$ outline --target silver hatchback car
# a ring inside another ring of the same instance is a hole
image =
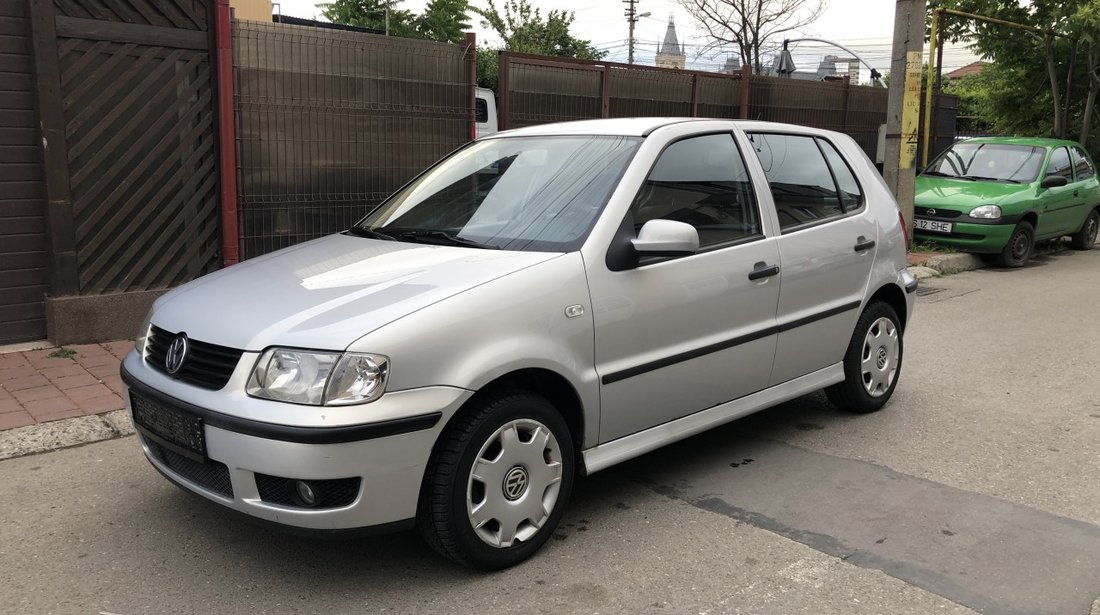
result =
[[[648,118],[572,122],[504,132],[471,143],[424,172],[347,231],[244,262],[177,288],[159,299],[121,371],[146,458],[168,479],[187,490],[253,517],[307,530],[392,529],[416,525],[433,548],[461,563],[490,570],[516,564],[536,552],[558,525],[577,474],[588,474],[756,411],[822,388],[840,408],[857,412],[876,411],[888,401],[900,377],[905,329],[917,284],[906,268],[906,239],[896,204],[865,153],[846,135],[796,126],[755,122]]]

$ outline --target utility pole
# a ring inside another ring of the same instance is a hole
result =
[[[649,12],[637,14],[636,9],[636,5],[639,0],[621,0],[628,6],[624,13],[627,19],[629,28],[628,43],[628,64],[634,64],[634,55],[635,39],[634,32],[636,22],[641,18],[650,16]]]
[[[897,200],[906,224],[911,230],[914,212],[915,164],[920,116],[921,74],[927,5],[926,0],[897,0],[896,4],[889,87],[883,175],[885,181]]]

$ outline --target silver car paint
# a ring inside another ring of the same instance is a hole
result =
[[[772,370],[753,365],[755,376],[767,371],[767,380],[731,377],[728,388],[716,387],[708,379],[731,374],[714,364],[743,358],[724,351],[692,363],[708,377],[693,382],[683,369],[663,393],[668,406],[648,405],[644,416],[630,415],[646,395],[662,394],[658,381],[624,380],[626,387],[600,386],[599,373],[648,362],[662,353],[706,343],[705,324],[727,337],[752,325],[732,323],[701,307],[698,326],[651,321],[649,327],[677,327],[687,336],[678,344],[668,336],[640,345],[615,319],[625,315],[669,313],[676,301],[717,296],[730,302],[745,272],[721,274],[716,251],[678,260],[708,264],[675,285],[678,295],[655,288],[636,289],[637,297],[625,302],[624,287],[614,290],[604,263],[608,244],[657,155],[669,141],[695,133],[733,131],[752,171],[767,238],[745,261],[774,257],[781,240],[766,181],[747,143],[742,129],[767,128],[827,135],[851,163],[868,197],[867,217],[879,228],[869,276],[850,284],[864,287],[857,299],[864,305],[871,293],[888,284],[898,289],[909,281],[896,206],[871,163],[848,136],[797,127],[746,122],[635,119],[535,127],[510,134],[648,134],[581,250],[569,254],[519,253],[391,243],[346,236],[329,237],[224,270],[169,293],[155,307],[153,323],[172,331],[184,330],[199,340],[248,349],[226,389],[212,392],[185,385],[149,368],[135,353],[124,363],[136,379],[179,399],[223,413],[270,422],[304,426],[347,425],[440,411],[444,418],[430,430],[360,442],[335,445],[301,445],[263,440],[206,426],[210,455],[231,467],[236,497],[233,502],[191,486],[202,494],[250,514],[302,527],[356,527],[412,517],[428,453],[449,419],[474,392],[500,376],[522,368],[556,372],[575,391],[584,413],[583,458],[589,472],[844,378],[838,362],[766,389]],[[275,344],[333,350],[345,349],[385,354],[392,359],[389,391],[374,403],[337,408],[298,406],[247,397],[242,389],[259,351]],[[307,511],[258,502],[252,471],[307,478],[334,478],[360,474],[371,488],[387,492],[386,504],[365,496],[343,510]],[[739,291],[759,290],[761,304],[784,283],[786,271],[765,283]],[[596,348],[597,326],[618,334],[618,348]],[[852,250],[853,238],[837,235],[825,248]],[[678,268],[671,262],[634,271],[635,277]],[[399,256],[423,256],[423,262],[403,265]],[[210,311],[221,305],[232,306],[214,319]],[[767,341],[754,350],[769,356]],[[842,334],[845,346],[852,327]]]

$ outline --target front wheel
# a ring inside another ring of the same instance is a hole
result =
[[[892,307],[885,303],[877,302],[868,305],[860,317],[843,360],[845,380],[824,390],[830,401],[840,409],[860,413],[867,413],[879,410],[887,403],[895,388],[901,371],[903,350],[902,332],[898,316]]]
[[[526,391],[512,391],[488,396],[476,402],[449,427],[432,455],[422,491],[418,525],[427,542],[441,554],[467,566],[490,570],[501,569],[520,563],[532,555],[545,543],[559,522],[572,488],[574,469],[574,453],[569,430],[558,411],[544,398]]]
[[[1034,227],[1028,222],[1020,222],[1015,228],[1009,240],[1001,253],[999,261],[1002,266],[1010,268],[1023,267],[1029,260],[1034,248],[1034,240],[1035,234]]]
[[[1091,250],[1096,242],[1098,227],[1100,224],[1100,214],[1094,209],[1089,213],[1080,230],[1071,236],[1071,248],[1078,250]]]

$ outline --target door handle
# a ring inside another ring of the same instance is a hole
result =
[[[776,275],[780,273],[780,267],[777,265],[768,265],[762,261],[756,263],[753,270],[748,275],[748,279],[752,281]]]
[[[853,249],[857,252],[863,252],[870,249],[874,248],[877,243],[873,240],[867,240],[865,237],[861,236],[857,238],[857,242]]]
[[[1078,197],[1079,195],[1079,191],[1080,190],[1076,189],[1073,191],[1073,195],[1074,197]]]

